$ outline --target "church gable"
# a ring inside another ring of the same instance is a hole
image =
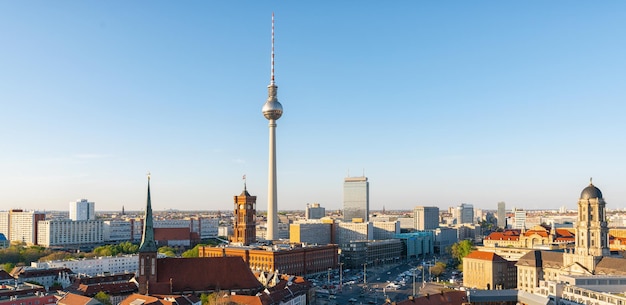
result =
[[[577,262],[575,262],[562,268],[561,269],[562,274],[575,275],[593,275],[593,273],[591,272],[586,268]]]

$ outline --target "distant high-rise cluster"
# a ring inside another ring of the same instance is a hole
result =
[[[95,202],[90,202],[86,199],[80,199],[75,202],[69,202],[69,218],[74,221],[92,220],[96,220],[95,209]]]
[[[472,204],[462,203],[462,204],[455,208],[454,210],[455,216],[457,219],[457,224],[462,224],[466,223],[469,224],[474,223],[474,208]]]
[[[307,204],[307,205],[305,213],[305,218],[308,219],[320,219],[326,216],[326,212],[324,207],[321,207],[319,203],[315,203],[311,204]]]
[[[526,228],[526,211],[520,208],[514,208],[514,212],[513,210],[514,216],[513,229],[522,229]]]
[[[349,222],[353,220],[359,219],[359,221],[369,221],[369,183],[367,177],[362,176],[360,177],[347,177],[344,179],[343,196],[343,215],[344,221]]]
[[[497,211],[497,226],[500,228],[505,228],[506,226],[506,206],[505,202],[498,202]]]

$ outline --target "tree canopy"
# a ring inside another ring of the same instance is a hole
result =
[[[452,245],[450,249],[450,253],[454,259],[455,259],[458,264],[458,265],[457,269],[462,270],[462,262],[463,258],[469,254],[473,249],[473,244],[471,240],[462,240]]]
[[[99,256],[116,256],[120,254],[134,254],[138,252],[139,246],[128,241],[126,242],[122,242],[116,245],[107,245],[96,247],[93,251],[94,255]]]

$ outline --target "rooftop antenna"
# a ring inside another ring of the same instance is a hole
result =
[[[271,40],[271,85],[273,85],[275,84],[274,73],[274,12],[272,12],[272,21]]]

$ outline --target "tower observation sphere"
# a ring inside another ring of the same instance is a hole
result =
[[[271,120],[275,120],[279,119],[282,115],[283,111],[282,105],[280,103],[277,98],[277,86],[273,83],[268,86],[268,94],[269,96],[266,102],[262,108],[262,112],[266,119]]]

